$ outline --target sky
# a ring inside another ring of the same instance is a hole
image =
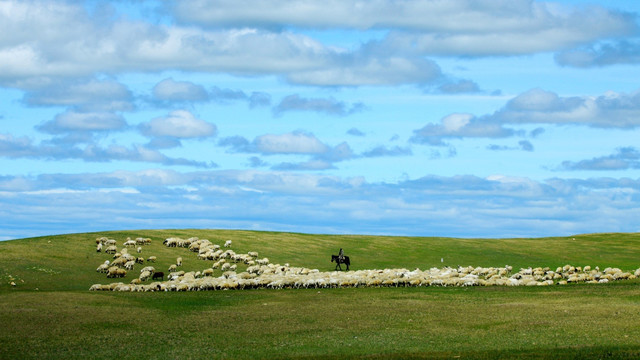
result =
[[[600,232],[640,232],[640,225],[640,1],[437,0],[299,0],[65,1],[0,1],[0,240],[57,234],[113,230],[202,228],[289,231],[306,233],[473,237],[538,237]]]

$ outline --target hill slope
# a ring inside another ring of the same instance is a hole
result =
[[[147,237],[152,239],[152,244],[144,247],[140,256],[147,258],[152,254],[159,259],[154,265],[160,271],[167,269],[179,255],[184,258],[184,271],[201,270],[209,266],[195,258],[195,254],[185,249],[167,248],[161,244],[164,239],[174,236],[185,238],[194,237],[205,238],[221,245],[227,240],[232,240],[232,249],[238,252],[256,251],[270,259],[272,263],[284,263],[327,271],[334,269],[329,257],[342,247],[352,260],[352,270],[393,268],[422,269],[447,266],[499,266],[510,265],[517,269],[521,267],[547,266],[553,268],[567,264],[582,266],[618,267],[628,271],[640,267],[640,234],[593,234],[568,237],[522,239],[459,239],[455,238],[330,235],[224,230],[140,230],[61,235],[0,242],[0,289],[9,289],[9,277],[14,278],[18,288],[46,290],[87,290],[93,283],[106,283],[114,281],[95,271],[96,267],[112,256],[95,252],[95,238],[102,236],[116,239],[119,250],[126,238]],[[131,254],[138,256],[133,248]]]

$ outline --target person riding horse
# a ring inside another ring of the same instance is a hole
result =
[[[344,252],[342,248],[340,248],[338,256],[339,262],[344,262]]]

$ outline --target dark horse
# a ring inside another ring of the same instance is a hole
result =
[[[341,271],[342,269],[340,265],[342,263],[346,265],[346,270],[349,271],[350,261],[349,257],[348,256],[344,256],[342,260],[340,260],[338,255],[332,255],[331,262],[336,262],[336,266],[334,270],[339,268]]]

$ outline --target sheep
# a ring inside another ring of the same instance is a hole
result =
[[[127,261],[124,266],[125,268],[125,269],[129,270],[133,270],[135,263],[135,261]]]
[[[103,247],[102,243],[98,243],[96,248],[96,252],[101,252]]]
[[[202,274],[204,276],[213,276],[214,271],[213,268],[209,268],[204,270],[203,269]]]
[[[118,268],[118,267],[113,266],[108,269],[107,279],[108,278],[122,277],[126,276],[126,270]]]
[[[104,252],[108,254],[115,254],[117,251],[117,247],[115,245],[111,245],[107,247]]]
[[[226,242],[225,240],[224,247],[231,247],[232,242],[231,240],[227,240]]]
[[[177,270],[177,266],[175,264],[171,264],[173,265],[170,265],[168,271],[171,272],[175,272]]]
[[[130,247],[131,246],[135,247],[136,246],[136,242],[134,240],[128,239],[129,240],[125,241],[123,245],[126,247]]]
[[[136,244],[139,245],[147,245],[151,243],[151,239],[147,238],[143,238],[139,237],[135,239]]]
[[[138,246],[136,250],[138,252],[136,253],[141,253],[142,251],[142,247]]]
[[[252,251],[250,252],[246,253],[251,257],[256,258],[259,256],[258,253],[259,252]]]
[[[143,257],[139,257],[137,258],[136,258],[135,262],[140,264],[144,264],[144,259]]]
[[[428,286],[548,286],[553,284],[564,285],[571,283],[605,283],[617,280],[636,278],[635,271],[626,273],[616,268],[608,268],[605,274],[600,273],[598,268],[588,272],[588,267],[581,268],[567,265],[567,271],[562,267],[560,272],[551,271],[548,267],[542,268],[523,268],[509,278],[510,269],[506,266],[502,268],[464,267],[456,267],[432,268],[425,271],[418,269],[412,271],[405,269],[361,270],[347,273],[335,272],[321,272],[317,270],[270,263],[248,266],[245,272],[236,273],[237,265],[221,259],[213,266],[222,267],[223,272],[220,278],[213,277],[214,267],[196,272],[172,271],[167,282],[139,285],[152,275],[152,269],[144,268],[138,280],[127,285],[119,283],[108,289],[120,291],[183,291],[237,289],[270,288],[280,289],[289,288],[327,288],[371,286],[407,287]],[[109,277],[118,277],[118,267],[113,272]],[[164,279],[163,275],[154,275],[153,280]],[[235,255],[234,260],[242,259],[242,255]]]
[[[143,271],[140,275],[139,277],[140,281],[145,281],[149,279],[152,275],[152,272],[148,271]]]
[[[109,264],[108,263],[104,263],[100,265],[96,270],[98,272],[104,273],[108,272],[109,266]]]
[[[176,262],[176,266],[182,266],[182,257],[178,257]]]
[[[149,258],[148,256],[147,262],[156,262],[156,256],[150,256]]]

